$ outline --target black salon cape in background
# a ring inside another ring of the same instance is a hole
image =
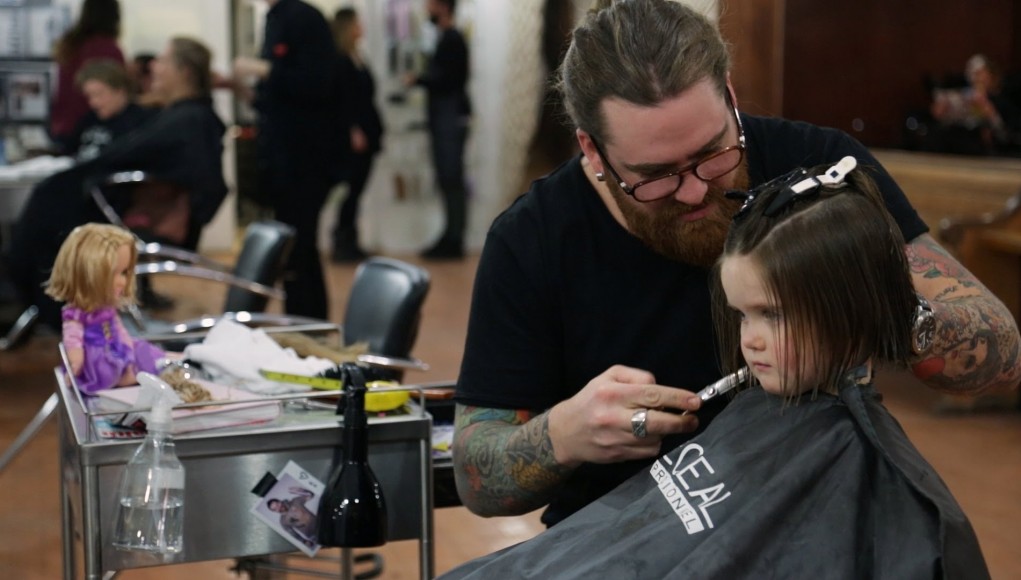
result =
[[[757,388],[741,392],[701,435],[663,455],[654,465],[534,539],[467,563],[442,576],[446,579],[648,579],[671,578],[699,579],[772,578],[805,579],[981,579],[990,578],[975,535],[965,515],[933,468],[923,459],[870,386],[843,387],[840,397],[823,395],[784,408],[780,399]]]

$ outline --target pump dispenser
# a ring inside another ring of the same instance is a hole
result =
[[[183,519],[185,475],[183,466],[177,457],[172,436],[172,407],[181,400],[168,384],[150,373],[141,372],[136,375],[142,387],[138,405],[145,406],[144,399],[151,402],[152,410],[146,422],[147,436],[126,466],[119,489],[119,507],[113,544],[119,549],[143,551],[167,556],[179,553],[183,550]]]
[[[387,513],[382,489],[379,482],[368,464],[368,431],[365,407],[366,381],[361,368],[352,363],[344,363],[341,368],[344,393],[342,400],[344,417],[343,430],[343,457],[330,478],[318,510],[319,523],[318,538],[321,546],[368,547],[383,545],[387,539]]]

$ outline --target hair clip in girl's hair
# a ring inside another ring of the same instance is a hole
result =
[[[856,167],[857,163],[853,156],[845,156],[836,164],[832,166],[821,175],[808,177],[783,189],[773,200],[763,213],[766,217],[774,217],[782,210],[798,199],[817,194],[818,188],[824,185],[837,185],[843,183],[848,173]]]
[[[738,221],[744,218],[747,214],[750,208],[754,203],[757,196],[766,191],[771,191],[801,178],[807,174],[806,170],[801,168],[797,168],[789,172],[751,189],[747,190],[729,190],[724,193],[726,198],[731,199],[744,200],[743,204],[734,215],[733,220]]]

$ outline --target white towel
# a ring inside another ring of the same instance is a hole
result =
[[[260,329],[253,329],[228,319],[220,319],[210,330],[203,342],[186,346],[184,353],[186,358],[199,363],[212,377],[215,382],[239,386],[259,394],[276,394],[309,391],[309,387],[296,384],[284,383],[267,380],[258,373],[260,369],[310,376],[320,373],[337,365],[332,360],[315,357],[300,358],[293,349],[282,347]]]

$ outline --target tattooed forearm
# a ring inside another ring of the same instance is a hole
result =
[[[931,386],[944,390],[961,391],[977,391],[1000,386],[1015,386],[1021,376],[1018,329],[1012,316],[1003,304],[969,272],[927,234],[913,241],[907,248],[907,255],[917,290],[932,304],[937,320],[937,334],[932,350],[912,366],[916,376]]]
[[[485,516],[514,515],[526,513],[547,504],[553,491],[565,480],[572,470],[556,463],[548,430],[547,413],[533,417],[531,413],[521,411],[465,407],[458,405],[453,446],[455,481],[462,501],[473,513]]]

